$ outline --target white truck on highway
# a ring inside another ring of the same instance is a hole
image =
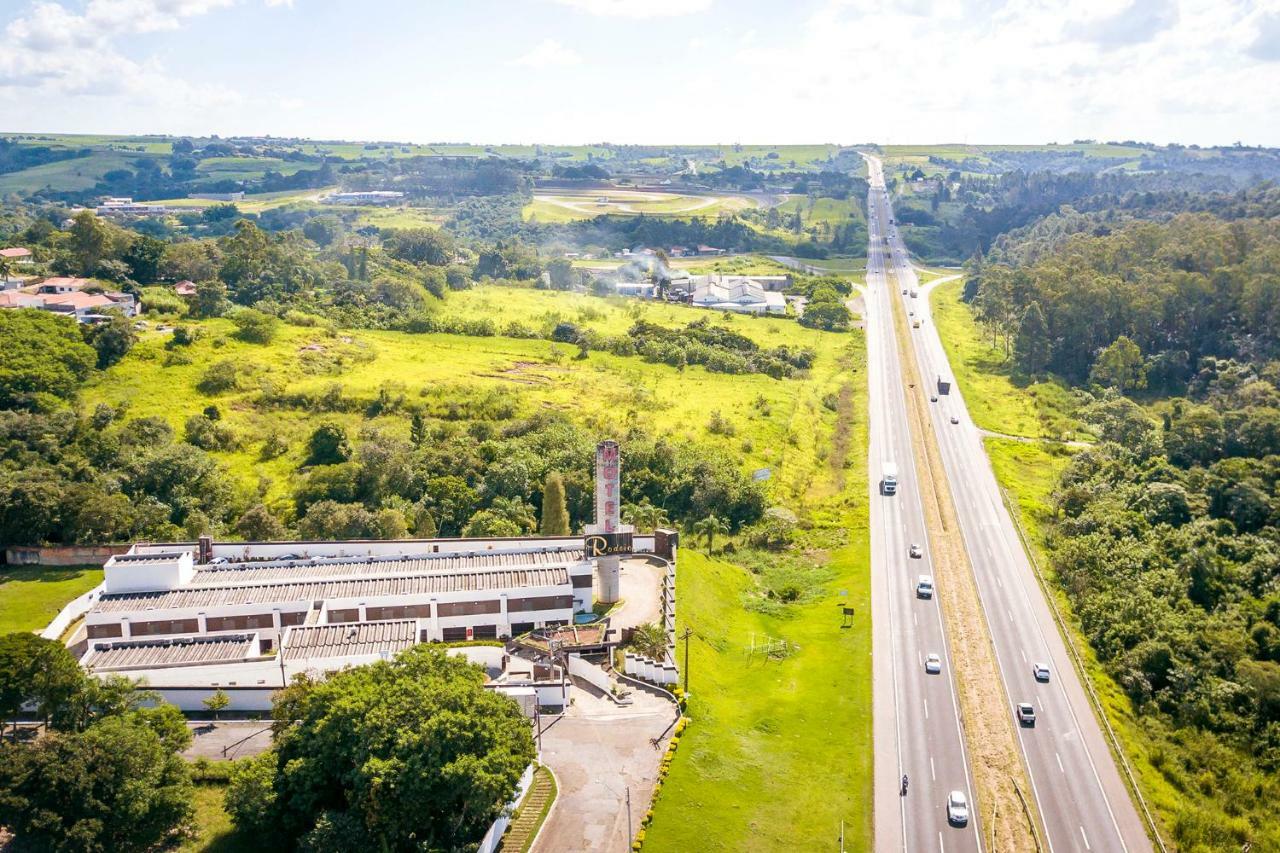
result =
[[[883,465],[882,470],[881,490],[884,495],[893,495],[897,492],[898,478],[898,470],[895,463],[886,461]]]

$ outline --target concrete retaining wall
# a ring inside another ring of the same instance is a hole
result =
[[[5,562],[10,565],[81,566],[91,565],[100,566],[113,555],[128,553],[131,544],[106,544],[108,545],[62,546],[11,546],[5,548]]]

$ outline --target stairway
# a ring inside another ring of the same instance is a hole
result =
[[[528,849],[542,822],[544,810],[555,795],[554,784],[550,773],[540,767],[535,773],[531,785],[498,849],[498,853],[521,853]]]

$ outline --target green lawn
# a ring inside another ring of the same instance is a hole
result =
[[[1089,437],[1080,433],[1080,425],[1070,414],[1074,406],[1071,393],[1064,384],[1054,381],[1030,382],[1013,374],[1010,360],[1006,358],[1002,342],[996,347],[976,324],[970,307],[960,300],[964,283],[962,279],[938,286],[931,294],[932,313],[958,383],[974,421],[980,428],[1011,435],[1069,440]]]
[[[101,567],[0,566],[0,634],[22,631],[32,631],[44,628],[68,601],[90,590],[102,581],[103,573]]]

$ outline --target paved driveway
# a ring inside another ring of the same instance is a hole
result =
[[[543,718],[542,760],[554,770],[559,786],[558,798],[534,849],[534,853],[562,853],[566,851],[599,851],[617,853],[630,850],[625,796],[629,785],[633,832],[640,830],[640,823],[652,796],[666,738],[655,748],[649,741],[663,733],[675,718],[675,709],[670,701],[637,689],[633,694],[634,703],[628,707],[618,707],[598,692],[575,685],[572,691],[573,704],[554,724]]]

